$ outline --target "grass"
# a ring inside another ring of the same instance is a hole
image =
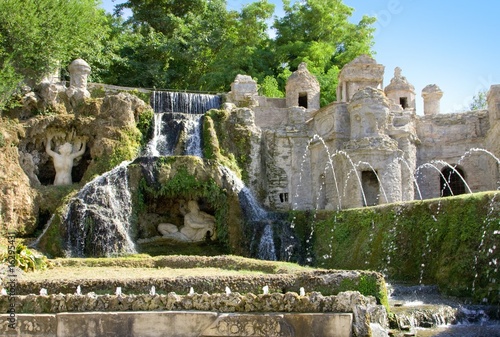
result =
[[[250,275],[260,275],[264,272],[243,270],[240,271],[217,268],[191,268],[181,269],[164,267],[160,268],[114,267],[66,266],[58,266],[47,270],[24,274],[21,279],[27,281],[54,280],[101,280],[105,274],[107,280],[121,280],[159,278],[194,277]]]

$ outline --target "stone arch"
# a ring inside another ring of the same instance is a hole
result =
[[[463,168],[455,165],[456,166],[448,166],[444,167],[441,171],[440,180],[440,188],[442,197],[464,194],[466,193],[466,186],[465,181],[466,177]]]

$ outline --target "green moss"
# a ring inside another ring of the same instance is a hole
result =
[[[139,117],[137,123],[137,127],[141,134],[141,142],[140,140],[141,147],[144,147],[147,143],[147,142],[151,137],[153,129],[153,123],[154,113],[152,109],[148,109],[139,114]]]
[[[492,234],[498,229],[500,217],[498,192],[493,192],[424,201],[419,201],[397,205],[390,205],[360,209],[354,209],[331,213],[327,216],[319,217],[314,224],[313,248],[316,264],[320,267],[346,269],[368,269],[384,272],[392,280],[398,282],[437,284],[444,293],[465,297],[472,297],[476,302],[486,298],[492,303],[499,303],[498,286],[494,282],[500,280],[500,272],[494,267],[494,261],[500,258],[500,251],[492,248],[498,245],[497,236]]]
[[[100,175],[112,169],[124,161],[131,160],[135,158],[140,148],[142,134],[135,128],[131,129],[116,130],[117,134],[119,135],[118,140],[114,142],[115,145],[110,153],[105,153],[103,156],[94,158],[85,173],[82,182],[88,182],[96,176]]]
[[[250,156],[251,152],[251,131],[246,127],[237,122],[234,117],[227,110],[210,110],[205,116],[203,131],[204,149],[204,158],[215,159],[238,174],[244,182],[249,183],[249,178],[248,170],[251,160]]]
[[[104,87],[105,86],[100,85],[98,86],[93,87],[90,93],[92,98],[104,98],[106,95],[106,91]]]
[[[389,306],[387,290],[385,282],[382,276],[377,277],[376,275],[372,275],[366,274],[354,279],[347,278],[343,278],[338,288],[338,292],[351,291],[358,291],[362,294],[366,296],[372,296],[376,298],[378,303],[385,306],[387,310],[389,310]]]
[[[151,93],[152,92],[146,92],[140,91],[136,89],[132,89],[134,90],[126,91],[127,92],[137,97],[143,101],[148,104],[150,103]]]

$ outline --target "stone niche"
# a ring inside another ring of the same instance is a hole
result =
[[[320,85],[316,78],[308,71],[306,63],[302,62],[299,66],[297,70],[288,78],[286,86],[286,107],[300,107],[305,108],[307,112],[317,111],[320,107]]]

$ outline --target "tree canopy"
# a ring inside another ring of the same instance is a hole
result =
[[[67,65],[73,58],[82,57],[92,66],[92,80],[119,85],[181,90],[226,91],[237,74],[251,75],[261,86],[261,93],[272,96],[283,96],[285,81],[301,62],[307,62],[309,70],[318,78],[322,87],[322,104],[331,102],[334,98],[339,69],[361,53],[371,54],[374,18],[364,17],[357,25],[349,21],[354,10],[339,0],[283,1],[285,13],[283,17],[273,17],[275,6],[267,0],[258,0],[243,7],[240,11],[228,10],[226,0],[128,0],[116,6],[115,16],[107,15],[99,8],[99,0],[3,0],[0,4],[0,88],[0,102],[6,90],[23,79],[39,80],[58,64]],[[118,13],[127,8],[133,14],[125,20]]]
[[[38,81],[53,71],[60,64],[67,64],[73,58],[82,57],[93,63],[104,57],[102,53],[104,42],[107,38],[107,25],[105,12],[99,8],[98,0],[1,0],[0,5],[0,83],[0,100],[14,90],[23,79],[29,83]]]

